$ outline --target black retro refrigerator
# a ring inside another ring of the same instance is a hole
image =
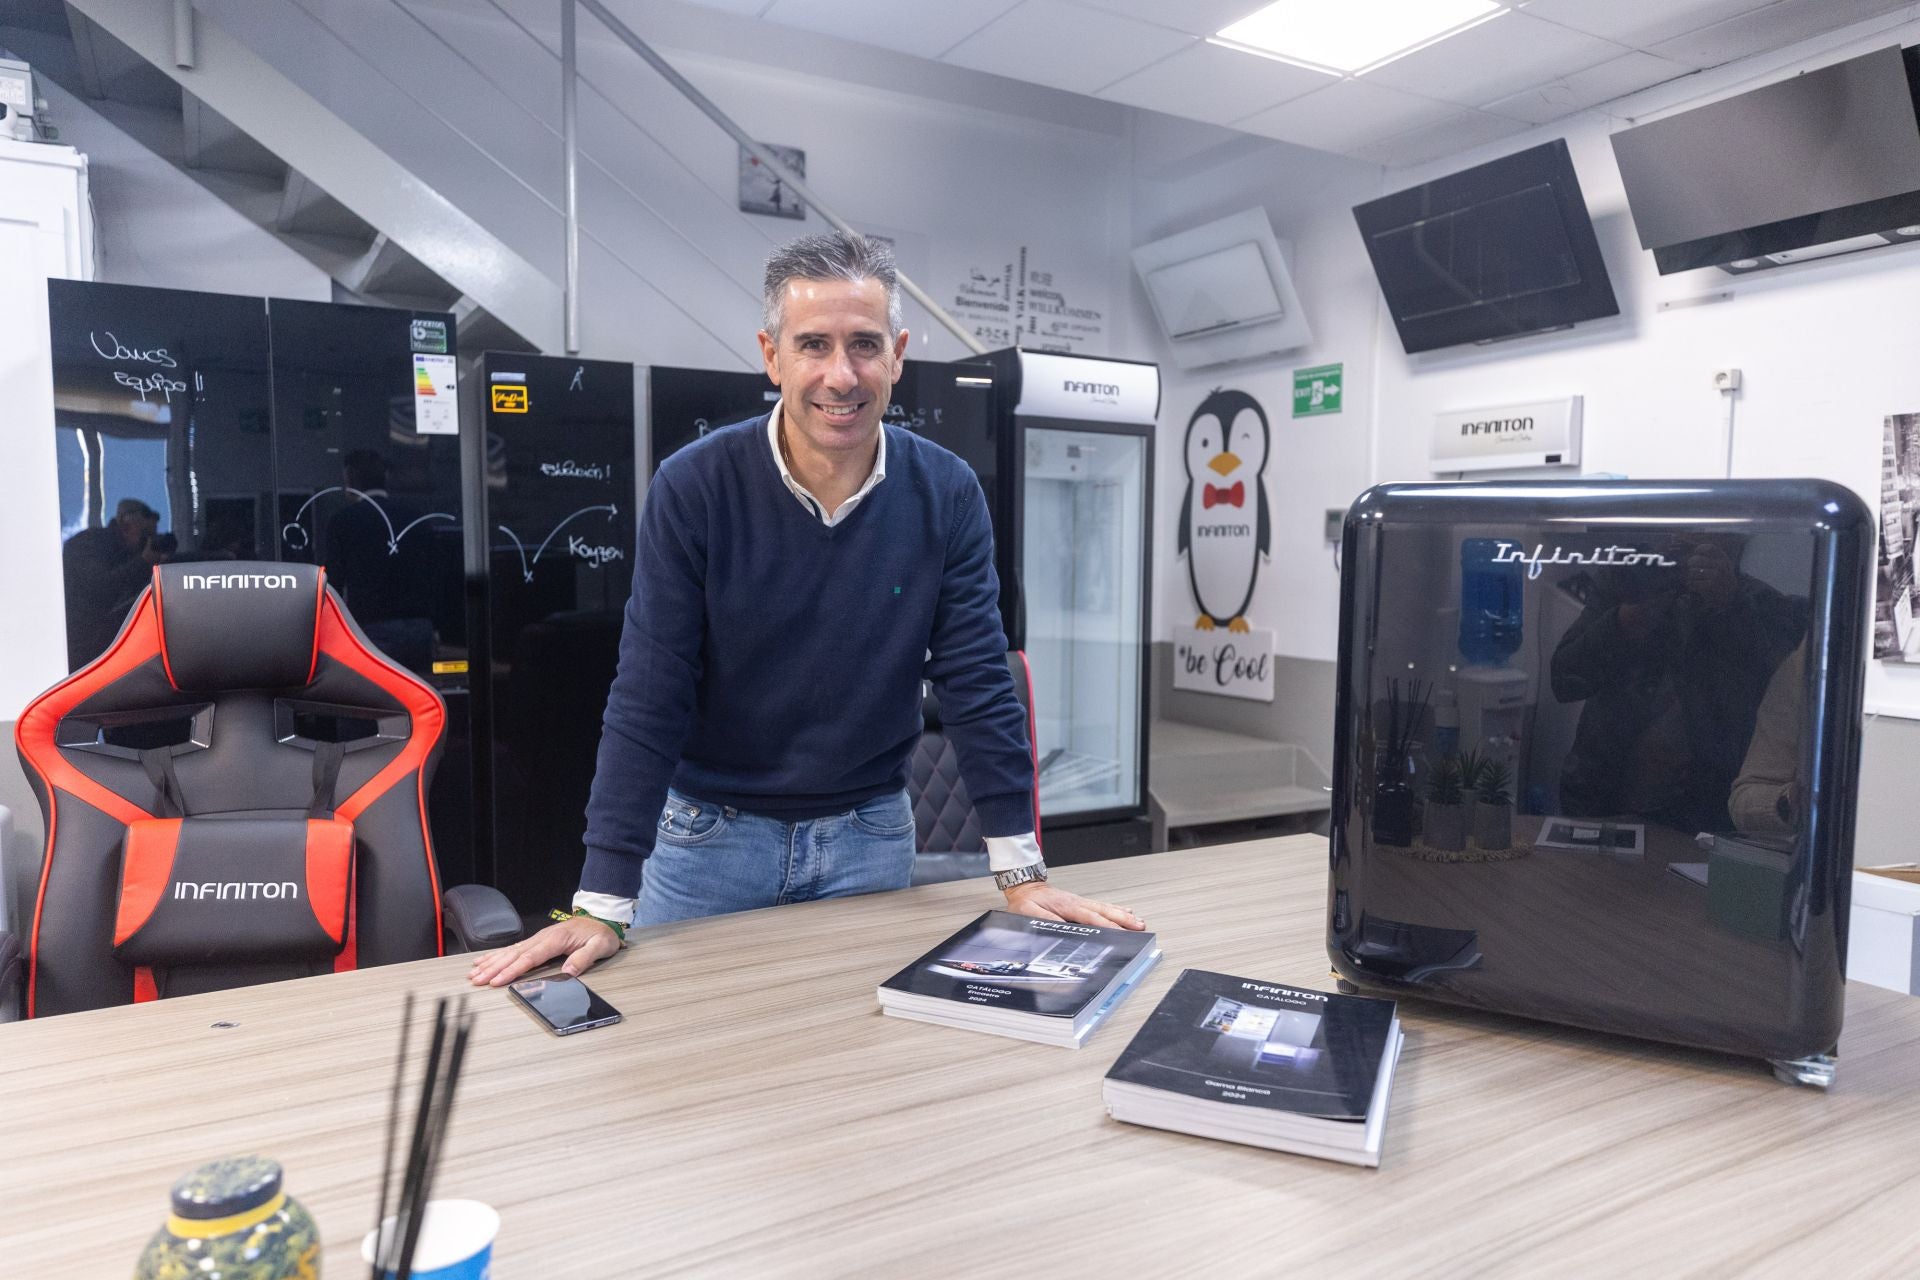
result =
[[[1852,492],[1821,480],[1391,484],[1361,495],[1344,528],[1328,950],[1344,984],[1768,1059],[1784,1080],[1825,1085],[1841,1027],[1873,537],[1872,516]]]
[[[462,563],[463,509],[453,316],[442,313],[59,280],[49,280],[56,442],[69,663],[76,669],[105,650],[156,561],[279,560],[320,564],[364,631],[384,652],[434,685],[447,703],[446,749],[428,798],[436,851],[447,883],[470,881],[472,789],[467,688],[467,614]]]
[[[478,589],[473,688],[476,719],[492,749],[479,764],[487,810],[476,822],[481,870],[527,914],[570,903],[584,857],[585,810],[633,572],[636,498],[635,389],[632,364],[516,353],[487,352],[477,388],[484,431],[471,436],[468,463],[485,567]]]
[[[1044,849],[1055,863],[1148,851],[1147,705],[1152,446],[1160,389],[1156,365],[1008,349],[953,364],[908,360],[888,409],[888,421],[934,440],[967,461],[980,479],[992,513],[1003,620],[1010,648],[1025,649],[1032,673]],[[658,367],[647,370],[651,465],[711,430],[768,411],[778,395],[762,374]]]

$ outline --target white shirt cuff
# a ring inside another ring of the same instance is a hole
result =
[[[631,925],[637,899],[602,893],[580,891],[575,894],[572,906],[576,909],[597,917],[627,925]]]
[[[1027,833],[1019,836],[986,838],[990,869],[996,872],[1015,869],[1043,861],[1042,853],[1035,833]],[[638,900],[609,894],[580,891],[574,895],[572,907],[598,917],[630,925]]]
[[[1011,870],[1043,861],[1042,853],[1035,833],[1027,833],[1022,835],[1009,837],[987,837],[986,842],[991,870],[995,872]]]

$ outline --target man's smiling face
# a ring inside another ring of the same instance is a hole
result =
[[[880,281],[870,278],[859,281],[798,279],[788,281],[782,294],[778,340],[763,331],[758,335],[768,376],[781,391],[786,428],[817,453],[834,455],[872,448],[890,398],[891,388],[901,375],[908,332],[889,335],[886,288]]]

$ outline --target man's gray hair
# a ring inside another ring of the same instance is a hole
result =
[[[786,285],[793,280],[842,280],[857,284],[870,279],[879,281],[886,289],[889,338],[899,334],[902,322],[897,269],[891,248],[883,241],[845,232],[836,231],[799,238],[775,250],[767,259],[763,295],[763,329],[776,343],[780,336]]]

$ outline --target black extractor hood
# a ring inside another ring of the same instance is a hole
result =
[[[1621,131],[1611,139],[1641,245],[1653,251],[1661,275],[1710,266],[1738,274],[1920,239],[1920,50],[1891,46],[1726,99]]]

